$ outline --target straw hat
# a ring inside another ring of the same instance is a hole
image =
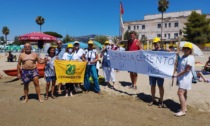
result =
[[[93,42],[94,41],[90,40],[89,39],[88,44],[93,44]]]
[[[105,41],[104,45],[105,44],[110,44],[110,42],[109,41]]]

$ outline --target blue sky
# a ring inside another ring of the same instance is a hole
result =
[[[13,40],[15,36],[17,36],[28,33],[32,32],[39,31],[39,26],[36,24],[35,19],[37,16],[41,16],[45,18],[45,22],[42,27],[42,31],[54,31],[64,36],[68,34],[71,36],[80,36],[92,34],[103,35],[109,35],[114,36],[119,35],[119,6],[120,0],[1,0],[0,15],[0,30],[1,28],[0,36],[3,36],[2,31],[3,26],[7,26],[10,30],[10,34],[8,36],[8,40]],[[158,0],[121,0],[124,9],[123,20],[126,21],[139,20],[143,19],[144,15],[154,14],[158,14],[157,8],[158,4]],[[188,10],[201,9],[204,14],[210,14],[210,7],[209,9],[210,1],[208,0],[169,0],[170,2],[169,8],[167,12],[183,11]]]

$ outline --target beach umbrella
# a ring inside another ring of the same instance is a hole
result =
[[[93,41],[95,46],[100,47],[98,48],[102,49],[102,44],[96,41]]]
[[[48,41],[48,42],[52,41],[56,41],[58,39],[56,37],[46,34],[39,32],[31,32],[33,33],[29,33],[19,36],[19,41]]]
[[[190,42],[188,43],[191,43],[193,46],[193,52],[195,56],[203,56],[203,53],[200,48],[196,45]],[[181,41],[180,44],[181,49],[187,41]]]

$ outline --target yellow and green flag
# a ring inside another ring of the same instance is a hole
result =
[[[54,65],[55,65],[55,69],[57,81],[57,83],[83,83],[84,80],[84,76],[86,67],[86,62],[72,61],[59,60],[55,60]]]

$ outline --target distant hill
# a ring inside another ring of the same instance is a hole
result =
[[[74,37],[74,40],[78,41],[87,42],[91,39],[94,39],[96,35],[95,34],[91,34],[91,35],[82,36]]]

